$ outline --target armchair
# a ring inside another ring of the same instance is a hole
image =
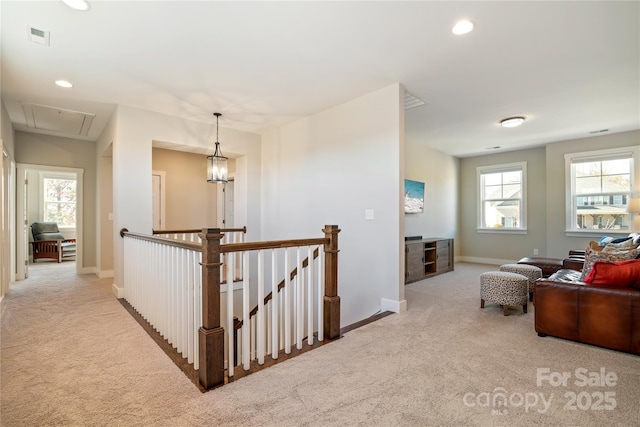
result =
[[[71,257],[75,257],[76,249],[76,239],[66,239],[60,232],[57,223],[53,222],[34,222],[31,226],[31,230],[33,238],[32,247],[32,252],[33,262],[35,263],[37,259],[45,258],[50,259],[55,259],[59,264],[63,258]]]

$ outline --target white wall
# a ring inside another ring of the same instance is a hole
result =
[[[517,262],[521,257],[534,256],[534,250],[538,249],[538,256],[548,256],[546,250],[546,192],[547,184],[545,166],[545,147],[506,152],[460,159],[460,221],[458,245],[463,261],[497,264]],[[527,230],[526,234],[482,233],[477,232],[478,212],[478,196],[477,167],[514,163],[517,162],[526,162],[527,167],[526,184],[526,199]]]
[[[342,230],[339,235],[339,265],[338,292],[341,298],[341,325],[347,325],[370,316],[379,311],[387,301],[398,307],[404,307],[404,288],[400,281],[401,249],[403,232],[400,214],[402,207],[402,165],[404,161],[403,118],[402,100],[405,92],[399,83],[263,134],[262,181],[262,227],[264,240],[323,236],[322,229],[325,224],[337,224]],[[365,220],[365,209],[374,209],[374,220]]]
[[[16,227],[10,221],[12,217],[10,208],[15,209],[15,203],[9,203],[15,195],[15,190],[11,188],[10,182],[12,163],[14,160],[14,150],[15,146],[14,139],[14,130],[5,107],[4,102],[0,101],[0,150],[3,154],[0,154],[0,200],[1,204],[0,219],[0,301],[9,289],[9,283],[13,280],[12,275],[16,268],[12,263],[12,242],[11,229]]]
[[[459,160],[440,151],[429,148],[422,144],[410,141],[406,141],[405,147],[406,151],[405,160],[405,178],[425,183],[425,191],[424,212],[417,214],[404,214],[406,236],[414,236],[452,238],[456,238],[458,214],[458,188]],[[457,246],[454,240],[454,251],[458,250]]]
[[[117,114],[114,112],[99,138],[96,144],[96,173],[97,177],[96,188],[97,216],[96,221],[97,225],[96,238],[97,243],[96,254],[97,259],[96,268],[99,277],[114,277],[114,250],[113,246],[116,238],[120,238],[114,230],[113,219],[108,218],[113,212],[113,162],[112,155],[113,143],[116,137],[117,121]]]

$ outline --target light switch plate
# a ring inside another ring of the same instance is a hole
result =
[[[365,209],[365,220],[373,220],[374,218],[374,210],[372,209]]]

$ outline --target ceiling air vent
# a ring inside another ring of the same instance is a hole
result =
[[[95,116],[94,114],[35,104],[23,104],[23,108],[26,120],[26,124],[29,128],[58,132],[70,135],[76,135],[87,136],[92,122]]]
[[[405,90],[404,98],[405,110],[406,110],[420,106],[426,104],[426,102],[420,99],[414,95],[406,91]]]
[[[28,40],[38,44],[41,44],[46,46],[50,46],[50,32],[32,27],[27,25],[27,32]]]

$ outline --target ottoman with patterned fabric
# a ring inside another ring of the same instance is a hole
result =
[[[529,297],[529,301],[533,301],[533,294],[536,280],[543,277],[541,268],[535,266],[524,264],[505,264],[500,267],[500,271],[503,271],[521,274],[529,279],[529,285],[528,289]]]
[[[522,306],[524,313],[527,313],[529,279],[521,274],[501,271],[493,271],[480,274],[480,284],[481,308],[484,308],[485,301],[501,305],[503,309],[504,316],[509,315],[508,306]]]

